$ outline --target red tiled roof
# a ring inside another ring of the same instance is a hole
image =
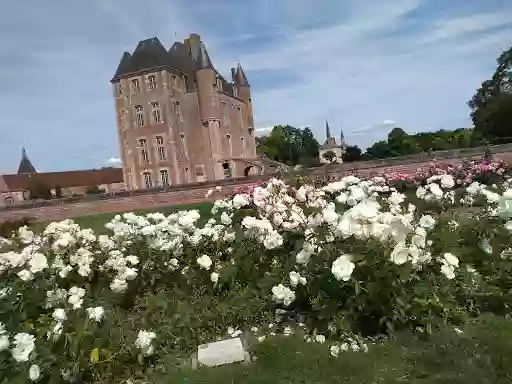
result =
[[[42,183],[48,188],[52,189],[58,186],[62,188],[78,187],[82,187],[107,184],[122,183],[123,179],[122,168],[105,168],[98,170],[87,170],[43,173],[23,174],[12,174],[0,176],[4,181],[9,191],[15,191],[28,190],[31,181],[36,180]]]

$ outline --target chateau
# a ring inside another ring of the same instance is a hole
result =
[[[168,51],[156,37],[140,41],[132,54],[125,52],[111,82],[113,86],[119,142],[125,186],[129,190],[228,178],[240,177],[262,173],[263,167],[256,153],[250,85],[240,64],[231,70],[231,81],[227,81],[214,67],[204,44],[199,35],[192,34],[182,42],[175,42]]]

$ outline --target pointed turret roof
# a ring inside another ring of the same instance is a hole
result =
[[[119,64],[115,73],[114,78],[121,76],[121,75],[130,71],[131,57],[132,57],[130,53],[126,52],[124,52],[124,53]]]
[[[23,146],[22,151],[22,156],[17,173],[19,174],[28,173],[37,173],[36,169],[34,167],[28,158],[25,148]]]
[[[340,130],[340,146],[342,147],[346,147],[347,145],[345,141],[344,132],[343,133],[343,128],[341,125]]]
[[[238,85],[245,86],[250,86],[248,82],[247,78],[243,69],[240,63],[238,63],[236,71],[236,76]]]
[[[200,42],[200,47],[199,54],[197,60],[197,69],[205,69],[210,68],[208,69],[213,69],[213,65],[210,58],[203,41]]]
[[[343,138],[340,146],[336,142],[336,138],[332,136],[331,137],[331,133],[329,125],[327,118],[325,124],[326,136],[326,140],[320,149],[323,150],[339,148],[343,147]]]

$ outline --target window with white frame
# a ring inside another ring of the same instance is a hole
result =
[[[140,92],[140,83],[139,79],[133,79],[131,83],[132,85],[132,91],[133,93],[137,93]]]
[[[147,144],[147,140],[143,139],[140,139],[139,142],[141,159],[141,163],[144,164],[149,164],[149,160]]]
[[[222,81],[219,74],[218,76],[217,74],[216,79],[216,87],[218,91],[222,91],[223,90],[222,85]]]
[[[157,149],[158,157],[160,161],[164,161],[167,159],[165,149],[163,136],[157,136],[156,139]]]
[[[169,184],[169,178],[168,171],[166,170],[160,170],[160,178],[162,186],[168,186]]]
[[[136,121],[139,126],[144,126],[144,115],[143,108],[141,105],[137,105],[136,107],[135,105],[135,111]]]
[[[148,189],[153,187],[153,184],[151,174],[150,172],[145,172],[143,173],[144,183],[145,187],[148,188]]]
[[[156,77],[154,75],[150,75],[149,77],[148,75],[148,86],[150,90],[155,89],[157,88]]]
[[[151,105],[152,110],[152,114],[153,122],[156,124],[160,124],[161,122],[161,115],[160,104],[157,102],[152,102]]]

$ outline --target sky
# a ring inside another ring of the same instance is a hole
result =
[[[467,102],[481,83],[492,75],[498,55],[512,45],[512,0],[205,0],[90,0],[86,1],[68,0],[3,0],[0,32],[0,173],[16,173],[23,145],[37,170],[45,172],[65,170],[99,168],[119,157],[114,105],[110,81],[124,51],[133,52],[139,40],[157,36],[167,48],[194,32],[200,34],[217,70],[229,78],[230,68],[240,61],[251,85],[256,128],[261,129],[279,124],[311,128],[320,142],[325,141],[325,118],[329,120],[332,133],[338,134],[342,125],[347,143],[365,148],[374,142],[385,138],[393,126],[400,126],[409,133],[471,126]]]

